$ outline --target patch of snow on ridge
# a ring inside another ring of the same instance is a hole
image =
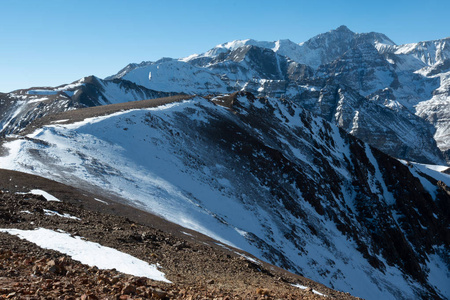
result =
[[[82,220],[79,218],[66,213],[62,214],[56,211],[52,211],[47,209],[44,209],[44,211],[45,215],[52,216],[56,216],[66,218],[77,220]]]
[[[308,289],[308,287],[298,284],[293,284],[293,286],[301,289],[304,290]],[[312,290],[313,293],[318,295],[321,296],[328,297],[322,293],[319,292],[315,290]]]
[[[47,192],[39,189],[34,189],[29,192],[32,194],[37,195],[41,195],[46,198],[47,201],[51,201],[60,202],[62,201]]]
[[[201,68],[179,60],[164,61],[159,64],[152,64],[134,69],[124,75],[122,79],[130,81],[147,88],[164,92],[177,92],[189,94],[196,94],[200,92],[210,93],[227,92],[227,87],[217,74],[206,68]],[[149,78],[150,73],[151,77]]]
[[[96,198],[93,199],[95,200],[106,205],[109,205],[109,203],[103,200]]]
[[[375,175],[373,179],[370,173],[369,176],[369,181],[372,191],[376,192],[377,190],[381,193],[380,198],[382,194],[383,195],[387,205],[394,205],[396,201],[395,200],[394,196],[390,193],[383,179],[383,177],[380,171],[377,161],[373,155],[372,151],[369,145],[367,144],[366,143],[365,148],[367,157],[375,169]],[[381,191],[379,191],[378,185],[381,186]]]
[[[216,239],[225,245],[235,247],[252,254],[259,259],[275,261],[278,257],[285,258],[289,269],[312,279],[359,296],[374,299],[395,299],[389,291],[397,291],[407,298],[414,298],[408,282],[397,268],[388,266],[385,274],[373,268],[358,250],[356,243],[348,240],[331,220],[323,219],[308,202],[304,201],[300,192],[295,185],[286,185],[309,220],[304,220],[293,215],[282,205],[275,207],[284,220],[280,222],[266,199],[271,199],[269,186],[253,174],[237,160],[238,154],[209,141],[204,135],[217,135],[223,127],[223,122],[238,129],[232,131],[237,135],[242,135],[245,130],[251,130],[242,115],[232,114],[226,109],[201,98],[186,101],[151,109],[132,110],[99,118],[88,119],[75,124],[46,126],[34,133],[34,139],[14,141],[5,144],[5,148],[11,149],[7,157],[0,157],[0,166],[4,163],[11,168],[74,184],[89,184],[119,195],[136,208],[154,213],[168,220]],[[300,109],[291,115],[288,108],[269,97],[269,105],[275,109],[272,116],[267,115],[274,128],[265,133],[262,126],[255,127],[255,136],[259,136],[268,146],[278,147],[284,154],[307,168],[309,177],[321,174],[308,165],[307,149],[314,149],[310,142],[316,141],[338,161],[342,161],[351,156],[350,148],[337,128],[332,125],[333,144],[319,138],[323,126],[322,119],[311,117],[310,124],[314,139],[292,144],[290,149],[282,144],[301,136],[294,131],[304,125],[299,117]],[[285,236],[293,229],[289,224],[293,224],[302,232],[303,239],[309,241],[300,247]],[[341,164],[330,161],[331,165],[344,180],[351,180],[350,174]],[[264,109],[258,103],[242,102],[243,111],[250,115],[251,109]],[[320,236],[311,233],[307,223],[321,225]],[[333,273],[318,276],[331,261]],[[260,248],[250,239],[267,241],[267,248]],[[253,151],[253,156],[264,155],[262,151]],[[275,258],[264,256],[279,251]],[[46,142],[49,147],[43,147],[39,140]],[[346,201],[352,201],[350,190]]]
[[[155,265],[151,265],[146,262],[112,248],[103,246],[97,243],[84,240],[80,236],[72,237],[67,233],[63,233],[43,228],[39,228],[34,230],[4,229],[0,229],[0,232],[5,232],[34,243],[41,247],[54,250],[69,255],[74,259],[90,266],[95,266],[101,269],[115,269],[121,272],[137,276],[143,276],[153,280],[161,281],[171,283],[165,277],[164,273],[158,270]]]
[[[439,247],[435,246],[436,254],[428,255],[428,261],[427,266],[429,269],[429,282],[435,286],[440,287],[440,292],[445,296],[450,296],[450,285],[448,284],[450,281],[450,274],[449,270],[445,267],[445,263],[443,257],[438,255],[437,253],[446,253],[444,247]],[[445,254],[443,255],[445,258]]]
[[[2,125],[0,122],[1,129],[0,127],[0,131],[4,130],[21,112],[26,104],[26,101],[17,101],[14,112],[10,114],[10,117],[6,118]]]

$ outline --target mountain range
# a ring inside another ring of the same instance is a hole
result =
[[[286,40],[263,42],[244,40],[221,44],[206,52],[179,59],[166,58],[153,62],[130,64],[114,75],[104,79],[91,76],[61,87],[33,87],[0,95],[0,128],[3,135],[0,153],[0,167],[37,175],[110,197],[216,239],[221,245],[239,248],[275,265],[359,297],[377,299],[450,298],[449,242],[450,177],[447,166],[429,166],[447,164],[449,159],[450,86],[449,39],[398,46],[382,33],[357,34],[342,26],[299,44]]]
[[[385,35],[378,33],[354,33],[344,26],[317,36],[303,43],[297,44],[286,39],[273,42],[261,42],[249,39],[230,42],[219,45],[206,52],[179,59],[164,58],[155,62],[131,63],[116,74],[103,80],[92,76],[84,78],[74,83],[56,88],[32,90],[28,89],[0,95],[1,111],[0,133],[11,133],[19,131],[21,127],[16,122],[28,123],[31,119],[51,112],[80,107],[152,98],[179,93],[204,95],[248,91],[258,96],[277,97],[293,101],[384,152],[398,158],[424,163],[445,164],[449,161],[449,139],[450,47],[448,38],[439,40],[398,46]],[[45,104],[45,109],[35,110],[40,104]]]

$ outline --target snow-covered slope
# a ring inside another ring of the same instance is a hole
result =
[[[170,94],[153,91],[124,80],[118,79],[108,81],[100,79],[94,76],[89,76],[81,79],[73,83],[53,88],[49,87],[41,88],[31,88],[23,90],[19,90],[6,94],[0,94],[0,136],[12,133],[17,133],[24,129],[30,122],[38,118],[48,115],[79,108],[118,103],[163,97]]]
[[[260,258],[338,289],[369,299],[408,299],[424,297],[448,297],[449,266],[445,260],[449,252],[447,207],[450,200],[444,186],[422,172],[410,173],[410,168],[348,135],[337,127],[288,101],[255,98],[250,94],[216,97],[210,101],[199,97],[186,101],[154,108],[125,111],[72,124],[55,124],[46,126],[23,139],[19,138],[3,144],[8,154],[0,159],[0,167],[24,171],[78,186],[90,186],[118,194],[135,206],[158,214],[171,221],[206,234],[225,244],[236,246]]]

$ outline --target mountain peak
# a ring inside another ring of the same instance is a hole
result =
[[[344,32],[353,33],[347,26],[343,25],[340,26],[333,31],[340,32]]]

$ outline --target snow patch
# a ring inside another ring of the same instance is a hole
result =
[[[47,209],[44,209],[44,214],[50,216],[56,216],[66,218],[77,220],[82,220],[79,218],[66,213],[62,214],[56,211],[52,211]]]
[[[109,203],[103,200],[96,198],[93,199],[95,200],[106,205],[109,205]]]
[[[43,248],[50,249],[69,255],[74,259],[90,266],[95,266],[101,269],[115,269],[124,273],[136,276],[143,276],[153,280],[161,281],[171,283],[165,277],[164,273],[158,270],[156,265],[151,265],[146,262],[112,248],[103,246],[97,243],[84,240],[80,236],[72,237],[67,233],[63,233],[43,228],[39,228],[34,230],[4,229],[0,229],[0,232],[5,232],[34,243]]]
[[[34,189],[29,192],[32,194],[37,195],[41,195],[46,198],[47,202],[48,201],[62,202],[62,201],[45,191],[38,189]]]
[[[299,288],[303,290],[308,289],[308,287],[298,284],[293,284],[293,286]],[[315,290],[312,290],[313,293],[318,295],[321,296],[327,297],[326,295]]]

